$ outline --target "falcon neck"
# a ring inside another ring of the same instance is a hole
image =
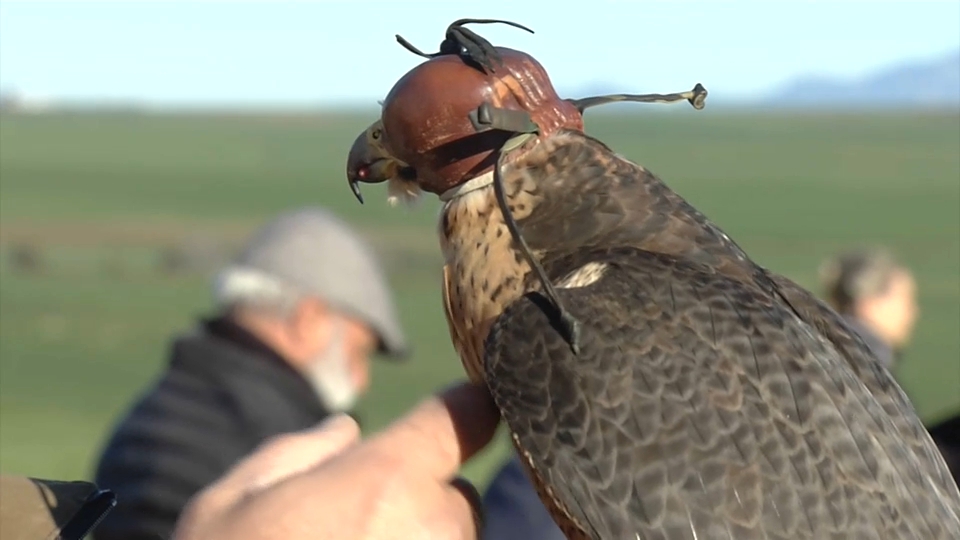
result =
[[[465,363],[476,365],[480,362],[480,351],[493,320],[501,314],[504,308],[523,294],[525,278],[530,271],[529,265],[521,253],[514,248],[513,240],[497,202],[493,186],[491,182],[484,185],[468,186],[447,200],[442,208],[438,225],[438,234],[446,265],[446,291],[451,324],[457,326],[459,337],[464,342],[458,347]],[[526,201],[528,195],[516,181],[507,181],[504,186],[508,203],[514,215],[521,218],[529,212],[533,205]]]
[[[490,171],[456,186],[453,187],[442,193],[438,198],[445,203],[464,196],[474,191],[480,190],[487,187],[492,186],[494,179],[494,170]]]

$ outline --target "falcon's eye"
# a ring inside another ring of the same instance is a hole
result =
[[[371,135],[374,140],[378,140],[381,136],[381,129],[378,128],[373,131]]]

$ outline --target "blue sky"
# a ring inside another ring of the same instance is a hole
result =
[[[684,90],[701,81],[716,99],[749,96],[799,74],[856,76],[897,61],[941,55],[960,48],[960,0],[787,1],[583,1],[464,1],[396,2],[348,1],[285,2],[0,2],[0,87],[50,98],[133,99],[161,104],[212,103],[277,103],[281,104],[372,103],[385,95],[397,78],[420,61],[393,40],[397,32],[424,50],[435,51],[447,24],[460,17],[506,18],[532,27],[535,36],[507,27],[488,25],[475,27],[492,42],[531,52],[545,65],[559,90],[572,95],[599,82],[623,92],[666,92]]]

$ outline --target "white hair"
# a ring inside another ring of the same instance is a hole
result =
[[[240,308],[272,313],[281,316],[290,315],[303,296],[299,291],[265,272],[249,267],[233,265],[226,268],[219,272],[214,280],[213,295],[217,307],[222,310],[231,310]]]

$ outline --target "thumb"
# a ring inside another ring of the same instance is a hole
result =
[[[461,465],[486,446],[494,437],[500,418],[500,414],[485,386],[467,382],[454,385],[438,395],[424,401],[404,417],[397,421],[388,428],[370,439],[369,445],[393,456],[400,468],[408,468],[433,479],[446,481],[453,477]],[[397,448],[410,450],[397,453]]]

